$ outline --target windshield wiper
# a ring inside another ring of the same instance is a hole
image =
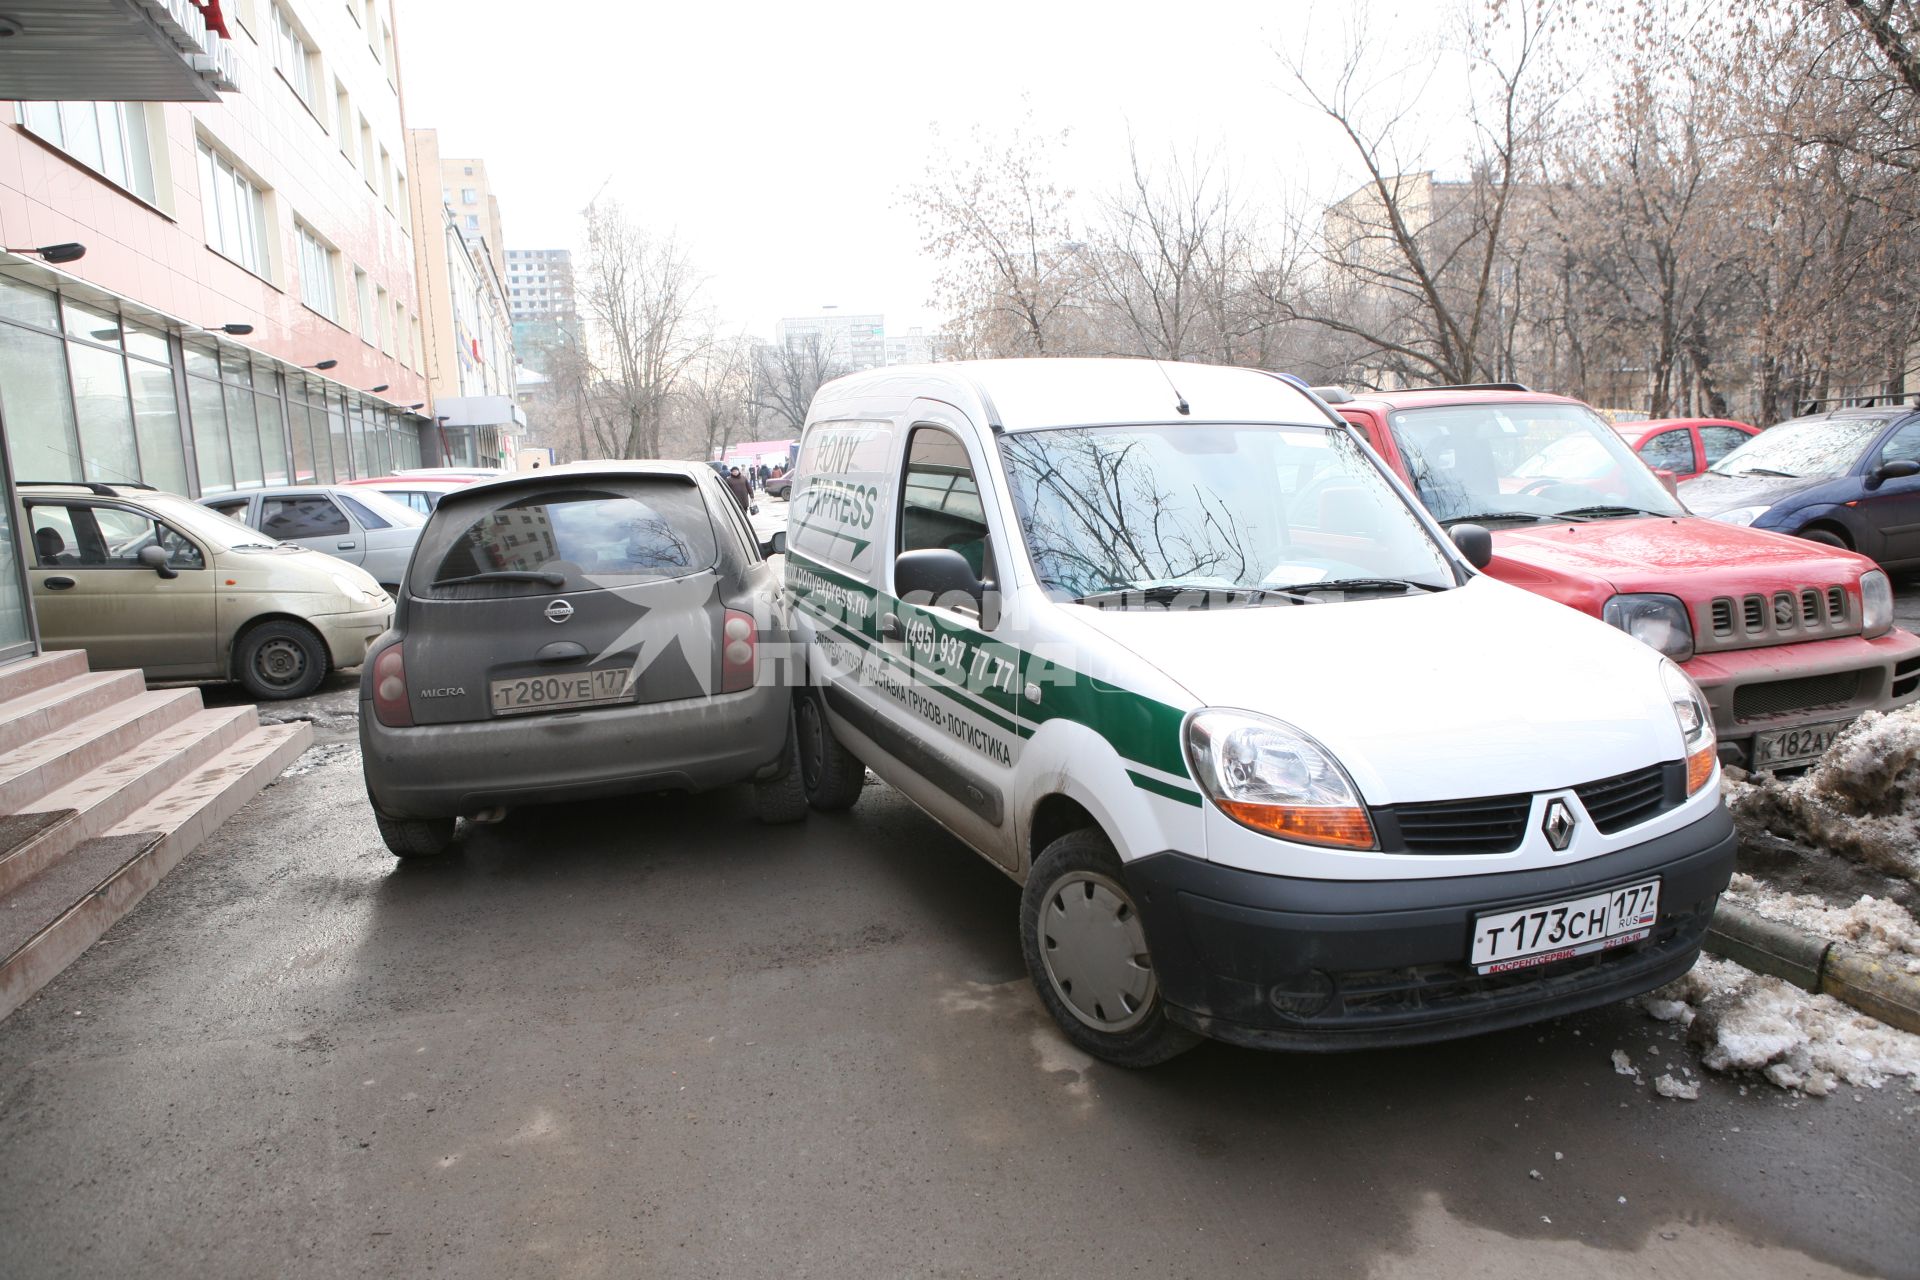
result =
[[[1545,513],[1509,511],[1466,514],[1447,518],[1438,522],[1444,528],[1458,523],[1500,520],[1522,520],[1530,522],[1538,522],[1555,520],[1559,517]]]
[[[1580,507],[1557,513],[1559,518],[1652,515],[1656,516],[1667,514],[1640,507],[1617,504],[1600,504]]]
[[[1804,478],[1797,474],[1771,468],[1757,467],[1752,467],[1736,472],[1715,471],[1718,474],[1744,477],[1749,476],[1757,476],[1783,478]]]
[[[1403,593],[1413,590],[1432,592],[1446,590],[1444,586],[1410,579],[1392,578],[1361,578],[1357,577],[1291,584],[1280,587],[1261,588],[1265,591],[1292,594],[1326,591],[1363,592],[1390,592]]]
[[[565,585],[565,575],[555,571],[502,570],[485,572],[447,579],[437,579],[431,585],[435,587],[497,581],[526,582],[536,582],[557,588]]]
[[[1141,587],[1123,587],[1091,593],[1074,599],[1073,603],[1101,607],[1113,603],[1123,603],[1137,600],[1148,604],[1166,604],[1189,597],[1204,597],[1209,603],[1216,597],[1239,602],[1257,602],[1271,595],[1286,595],[1286,589],[1259,588],[1205,584],[1164,583]]]

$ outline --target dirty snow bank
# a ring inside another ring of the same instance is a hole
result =
[[[1758,1072],[1778,1087],[1824,1097],[1839,1084],[1877,1089],[1892,1080],[1905,1079],[1914,1092],[1920,1093],[1920,1037],[1900,1031],[1857,1012],[1829,996],[1808,994],[1776,978],[1756,974],[1733,962],[1703,955],[1689,973],[1639,1001],[1652,1018],[1686,1026],[1689,1040],[1701,1053],[1704,1066],[1716,1072]],[[1660,1089],[1664,1097],[1686,1096],[1684,1089]]]
[[[1920,884],[1920,703],[1886,713],[1868,711],[1846,728],[1816,766],[1787,782],[1766,773],[1750,775],[1727,769],[1722,790],[1737,822],[1748,831],[1766,830],[1861,862]]]
[[[1864,894],[1847,907],[1832,907],[1821,897],[1780,891],[1744,873],[1735,873],[1724,899],[1770,920],[1793,925],[1827,940],[1843,943],[1860,951],[1876,955],[1907,957],[1909,971],[1920,972],[1920,924],[1901,904]]]

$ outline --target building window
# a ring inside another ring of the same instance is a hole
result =
[[[468,214],[465,218],[465,225],[468,230],[478,230],[479,226],[479,221],[477,215]]]
[[[404,172],[396,170],[394,208],[404,230],[410,231],[411,222],[407,182]]]
[[[376,178],[376,150],[373,131],[363,114],[359,121],[363,175],[369,187],[374,189]]]
[[[375,322],[377,344],[382,351],[390,354],[393,348],[393,337],[389,325],[389,293],[384,287],[376,287]]]
[[[224,156],[213,151],[204,141],[197,144],[204,226],[207,244],[227,258],[263,278],[270,278],[265,195]]]
[[[354,117],[348,92],[340,82],[335,81],[338,144],[341,152],[352,164],[354,157],[353,124]]]
[[[299,245],[301,297],[306,306],[335,323],[340,323],[340,313],[336,282],[338,254],[303,224],[296,224]]]
[[[461,195],[463,205],[472,205],[477,204],[477,192],[475,188],[462,188]]]
[[[282,6],[275,4],[273,15],[273,48],[275,65],[303,103],[313,110],[317,101],[316,53],[291,20]]]
[[[366,272],[356,267],[354,273],[356,298],[361,338],[370,343],[376,343],[377,335],[374,326],[374,309],[371,279]]]
[[[18,122],[28,131],[151,205],[156,199],[156,185],[145,105],[131,102],[30,102],[19,104]]]
[[[379,149],[379,170],[381,177],[380,189],[385,203],[390,212],[394,207],[391,158],[390,153],[382,145]]]

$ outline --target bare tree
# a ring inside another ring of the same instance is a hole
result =
[[[837,359],[828,335],[817,332],[790,336],[786,341],[758,346],[753,376],[753,403],[778,423],[781,428],[797,434],[803,426],[814,396],[821,386],[848,371]]]
[[[1350,31],[1344,56],[1328,75],[1304,48],[1286,64],[1300,96],[1329,120],[1365,173],[1364,186],[1328,211],[1321,230],[1321,289],[1319,295],[1291,307],[1294,316],[1361,340],[1375,351],[1383,373],[1401,378],[1463,382],[1500,377],[1509,363],[1503,309],[1522,248],[1509,226],[1517,192],[1531,172],[1542,132],[1527,91],[1552,22],[1550,0],[1491,6],[1469,30],[1467,54],[1476,91],[1468,108],[1475,144],[1464,181],[1438,182],[1405,138],[1414,107],[1410,100],[1381,107],[1370,81],[1373,52],[1362,28]]]
[[[948,351],[963,356],[1060,354],[1075,350],[1086,281],[1071,207],[1074,193],[1056,183],[1049,173],[1054,154],[1066,145],[1066,134],[1038,135],[1029,124],[1004,138],[975,129],[967,154],[939,151],[929,163],[923,180],[905,194],[921,225],[925,250],[939,265],[932,302],[952,317],[946,344]]]
[[[671,236],[657,239],[628,218],[616,201],[597,201],[586,209],[587,254],[582,295],[595,325],[604,383],[619,399],[625,432],[617,451],[609,457],[658,457],[667,406],[688,366],[701,353],[698,295],[701,283],[684,251]]]
[[[688,451],[701,460],[717,459],[734,440],[743,438],[753,419],[750,411],[755,360],[753,343],[744,334],[729,338],[709,337],[703,344],[702,354],[687,373],[681,398],[688,422]]]

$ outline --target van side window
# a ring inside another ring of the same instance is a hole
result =
[[[908,442],[903,479],[898,551],[929,549],[951,549],[961,554],[977,577],[986,580],[996,577],[981,493],[962,443],[946,430],[923,426],[914,428]]]

